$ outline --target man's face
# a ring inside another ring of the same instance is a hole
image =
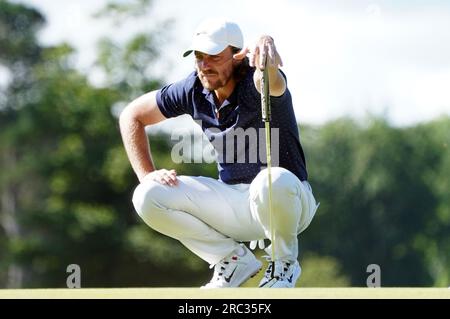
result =
[[[226,85],[232,77],[234,66],[236,62],[233,58],[232,48],[228,47],[223,51],[216,55],[209,55],[195,50],[196,68],[200,81],[205,88],[211,91],[216,90]]]

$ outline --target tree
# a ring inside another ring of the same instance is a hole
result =
[[[17,162],[21,160],[22,153],[19,145],[14,145],[14,140],[22,128],[18,125],[16,129],[10,129],[9,124],[17,121],[17,110],[22,108],[31,94],[19,95],[20,90],[30,90],[35,80],[29,76],[29,70],[40,59],[41,49],[37,43],[35,35],[44,22],[43,16],[35,10],[21,5],[14,4],[1,0],[0,5],[0,58],[0,63],[9,70],[11,77],[11,83],[5,92],[0,92],[5,98],[0,99],[0,127],[2,128],[0,138],[0,161],[2,169],[0,174],[0,222],[1,228],[0,237],[4,236],[3,246],[7,247],[10,242],[17,240],[22,236],[23,230],[18,220],[21,214],[20,194],[26,191],[24,186],[18,180],[17,175],[26,175],[26,169]],[[5,252],[2,257],[1,268],[6,275],[0,278],[0,282],[5,281],[6,285],[12,287],[20,287],[24,278],[23,269],[11,259],[10,255]]]
[[[304,138],[313,188],[321,204],[314,221],[302,238],[304,250],[335,257],[342,265],[342,269],[350,276],[352,285],[365,285],[367,264],[380,264],[382,275],[382,286],[423,286],[448,283],[448,232],[448,180],[443,173],[448,171],[448,120],[443,120],[441,126],[434,123],[408,128],[394,128],[382,119],[374,118],[364,127],[345,119],[329,123],[319,129],[307,129]]]
[[[406,131],[405,135],[416,144],[414,158],[423,159],[417,164],[420,175],[420,179],[432,193],[436,203],[434,206],[424,208],[425,220],[421,227],[421,231],[416,234],[413,247],[422,253],[428,274],[432,279],[432,285],[440,287],[448,287],[450,282],[450,198],[449,193],[450,185],[450,181],[448,177],[450,173],[450,151],[449,147],[450,127],[450,119],[448,116],[439,118],[431,122],[419,125]]]

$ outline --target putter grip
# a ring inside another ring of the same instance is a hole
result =
[[[265,63],[265,65],[260,83],[261,87],[260,86],[261,96],[262,118],[263,122],[267,122],[271,120],[271,110],[270,103],[269,82],[268,69],[266,65]]]

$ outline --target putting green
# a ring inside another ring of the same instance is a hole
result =
[[[116,299],[450,299],[450,289],[444,288],[311,288],[277,289],[239,288],[204,290],[196,288],[118,288],[110,289],[84,288],[82,289],[0,289],[0,299],[20,299],[24,298],[35,299],[107,299],[111,298]]]

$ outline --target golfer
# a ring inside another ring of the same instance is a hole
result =
[[[238,287],[261,269],[262,264],[244,243],[257,241],[261,244],[273,236],[269,247],[264,249],[270,256],[269,265],[258,287],[277,288],[293,288],[302,271],[298,261],[298,234],[307,228],[315,213],[317,207],[308,178],[304,153],[300,142],[299,133],[285,74],[280,69],[282,62],[271,36],[261,36],[254,46],[244,47],[243,34],[235,22],[217,19],[210,19],[200,24],[194,34],[192,44],[184,53],[184,57],[193,56],[195,60],[195,71],[182,80],[138,97],[125,108],[120,117],[120,130],[129,160],[140,182],[133,195],[133,204],[138,214],[148,226],[161,233],[176,239],[214,268],[213,278],[203,288]],[[214,147],[218,167],[219,179],[200,176],[178,176],[175,170],[168,168],[157,168],[153,163],[145,127],[187,113],[201,125],[202,130]],[[269,212],[268,175],[264,137],[264,123],[261,116],[261,106],[260,83],[264,67],[263,61],[267,61],[271,110],[272,161],[271,176],[272,217]]]

